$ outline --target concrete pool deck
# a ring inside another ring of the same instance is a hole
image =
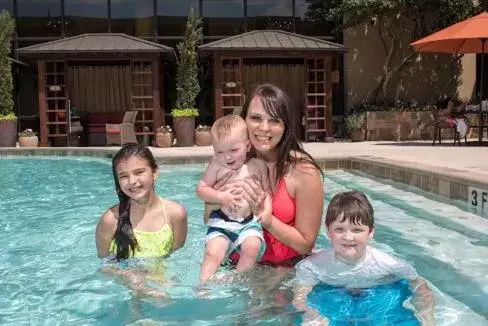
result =
[[[467,172],[478,173],[486,176],[488,182],[488,147],[460,146],[453,146],[452,143],[432,146],[430,141],[426,142],[383,142],[360,142],[356,143],[348,142],[322,143],[304,143],[305,149],[315,158],[319,160],[327,159],[356,158],[373,158],[390,161],[398,163],[412,163],[426,167],[454,169]],[[150,147],[156,157],[211,157],[213,148],[209,147],[191,147],[181,148],[177,147],[167,148],[158,148]]]
[[[441,145],[432,146],[430,141],[396,142],[379,141],[377,142],[365,142],[305,143],[304,147],[319,163],[325,169],[346,169],[357,170],[379,178],[387,179],[415,186],[425,191],[440,195],[456,200],[468,201],[473,188],[480,189],[481,195],[488,190],[488,147],[453,145],[451,141],[447,141]],[[13,156],[53,155],[94,156],[110,157],[117,151],[119,147],[92,147],[66,148],[48,147],[46,148],[0,148],[0,157]],[[159,164],[203,163],[208,161],[213,152],[211,146],[201,147],[176,147],[164,148],[150,147]]]

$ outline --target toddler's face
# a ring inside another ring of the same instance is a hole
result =
[[[223,167],[235,170],[240,168],[246,160],[246,155],[250,148],[250,144],[248,140],[241,136],[233,133],[230,137],[217,141],[215,141],[213,145],[215,157],[218,161]]]
[[[347,263],[356,263],[362,260],[364,256],[366,246],[373,236],[374,230],[369,228],[367,225],[359,224],[354,224],[348,220],[342,221],[337,220],[330,224],[327,232],[332,245],[335,251],[337,258]]]

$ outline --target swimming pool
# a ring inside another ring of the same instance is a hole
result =
[[[98,159],[29,157],[0,159],[0,229],[3,233],[0,241],[0,324],[97,325],[143,324],[149,320],[164,321],[164,324],[197,325],[242,323],[279,325],[296,317],[296,313],[289,309],[291,294],[289,281],[264,291],[268,280],[263,280],[261,290],[249,289],[244,281],[216,287],[207,297],[196,297],[195,292],[202,253],[205,230],[202,222],[203,206],[194,193],[194,187],[202,172],[202,166],[162,166],[157,188],[158,194],[186,204],[189,217],[189,234],[186,246],[164,262],[171,284],[167,290],[174,299],[167,301],[135,297],[118,279],[99,273],[100,262],[96,257],[94,238],[95,226],[103,210],[116,202],[109,159]],[[488,325],[488,260],[488,221],[456,206],[432,200],[420,194],[411,192],[345,171],[326,171],[326,199],[330,200],[334,193],[348,189],[364,190],[373,202],[377,228],[373,245],[393,253],[415,265],[420,274],[429,280],[435,289],[437,302],[436,316],[439,325]],[[316,248],[325,248],[328,244],[322,230]],[[255,274],[263,275],[261,270]]]

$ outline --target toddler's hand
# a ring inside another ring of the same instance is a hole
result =
[[[223,207],[228,207],[233,211],[238,208],[238,205],[241,199],[241,195],[242,190],[238,188],[234,187],[225,191],[221,191],[219,194],[219,204]]]

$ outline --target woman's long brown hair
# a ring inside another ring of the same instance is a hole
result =
[[[305,162],[314,166],[323,176],[323,172],[317,163],[309,153],[305,151],[301,142],[299,139],[297,130],[298,122],[301,119],[299,110],[296,108],[292,108],[290,99],[286,93],[278,87],[269,83],[265,83],[257,86],[248,98],[240,115],[246,119],[250,103],[255,96],[260,99],[264,109],[271,117],[282,121],[284,125],[284,129],[283,136],[277,146],[277,155],[275,180],[277,184],[280,179],[284,177],[291,167],[295,166],[296,164]],[[294,155],[290,154],[293,150],[296,154]]]

